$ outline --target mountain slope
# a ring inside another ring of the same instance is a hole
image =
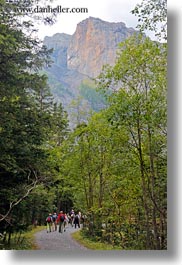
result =
[[[84,97],[88,93],[84,93],[84,83],[88,87],[88,82],[84,82],[98,76],[101,71],[104,64],[108,64],[113,65],[115,61],[118,44],[136,32],[133,28],[127,28],[123,22],[113,23],[104,21],[98,18],[89,17],[81,22],[77,25],[75,33],[72,35],[62,33],[58,33],[50,37],[45,37],[44,44],[49,48],[53,48],[52,58],[54,62],[51,68],[46,68],[45,71],[49,78],[49,83],[53,94],[56,100],[61,102],[67,111],[70,113],[70,105],[73,99],[77,98],[81,95]],[[88,107],[92,108],[94,106],[93,102],[94,98],[85,98]],[[95,94],[90,92],[91,87],[94,90],[93,82],[90,88],[89,84],[89,95]],[[95,111],[103,107],[103,104],[99,104],[99,108],[95,107]]]

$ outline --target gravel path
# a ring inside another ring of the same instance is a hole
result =
[[[90,249],[88,249],[77,242],[71,237],[71,233],[72,233],[78,230],[79,228],[76,229],[70,226],[68,227],[67,227],[66,231],[62,233],[59,233],[58,231],[47,233],[46,229],[36,233],[35,238],[35,242],[38,247],[38,249],[43,250],[61,250],[59,251],[66,250],[73,250],[90,251]]]

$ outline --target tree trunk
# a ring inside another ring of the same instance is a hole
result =
[[[154,237],[154,245],[155,249],[160,249],[160,245],[158,229],[157,225],[156,216],[156,203],[155,188],[155,175],[154,162],[154,158],[152,148],[151,132],[149,126],[148,127],[148,133],[149,149],[150,165],[150,169],[151,187],[152,205],[153,205],[152,218],[153,229]],[[150,184],[150,179],[149,182]],[[153,203],[154,201],[155,203]]]
[[[102,208],[103,196],[103,174],[101,169],[100,175],[99,178],[100,176],[100,180],[99,183],[100,181],[99,190],[99,208]]]
[[[143,198],[143,202],[145,213],[146,224],[145,222],[147,235],[146,238],[146,248],[149,249],[151,248],[150,235],[149,215],[149,210],[147,201],[148,199],[146,185],[145,175],[144,170],[144,165],[142,149],[142,135],[140,127],[140,121],[138,117],[137,121],[137,125],[138,141],[138,149],[140,164],[140,168],[142,184]]]
[[[92,180],[92,176],[90,172],[88,172],[89,184],[89,191],[88,195],[89,209],[93,206],[93,189]]]

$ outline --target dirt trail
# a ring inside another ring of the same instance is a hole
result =
[[[69,224],[69,227],[67,227],[65,232],[61,233],[58,232],[58,231],[47,233],[46,229],[36,233],[35,238],[35,242],[38,247],[38,249],[43,250],[58,250],[62,251],[67,250],[75,250],[88,251],[92,251],[81,245],[77,242],[71,237],[71,233],[72,233],[78,230],[78,228],[76,229],[72,227]]]

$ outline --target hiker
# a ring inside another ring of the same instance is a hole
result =
[[[65,231],[67,227],[68,229],[69,217],[68,219],[68,214],[65,214],[64,225],[64,229]]]
[[[58,216],[56,212],[55,213],[54,212],[52,216],[53,222],[53,231],[57,231],[57,218]]]
[[[70,221],[72,228],[73,226],[75,215],[73,208],[70,212],[70,215],[71,219]]]
[[[82,215],[80,211],[79,210],[78,215],[80,222],[81,224],[82,216]]]
[[[59,223],[59,233],[62,233],[63,232],[63,228],[65,232],[64,224],[65,216],[63,212],[64,211],[60,211],[60,212],[57,218],[57,223]]]
[[[47,218],[46,217],[47,229],[47,233],[50,232],[51,232],[52,222],[53,222],[52,218],[52,214],[50,212]]]
[[[69,213],[67,213],[68,220],[68,224],[71,224],[72,222],[71,217]]]
[[[76,214],[74,220],[75,228],[76,230],[77,224],[80,229],[80,218],[79,214]]]

